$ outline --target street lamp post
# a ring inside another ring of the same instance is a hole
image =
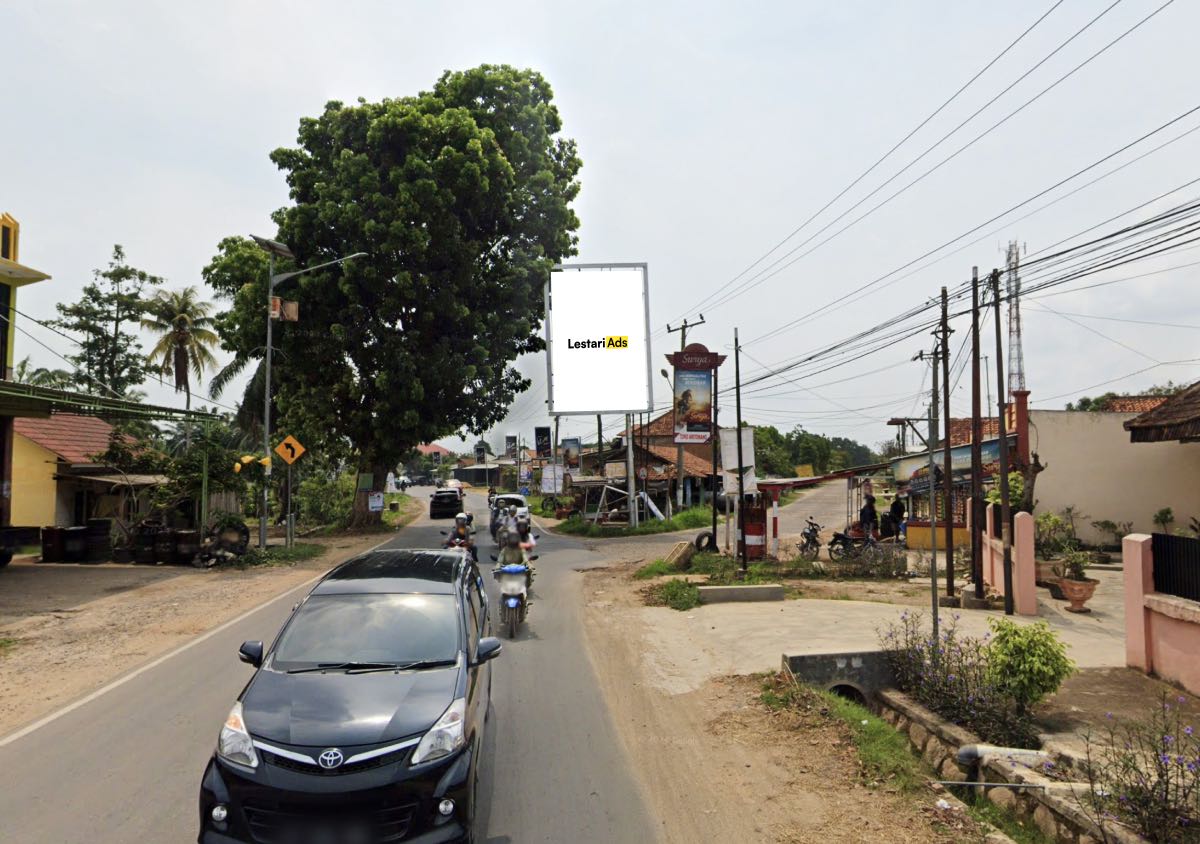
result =
[[[275,289],[279,284],[303,274],[336,265],[357,257],[365,257],[366,253],[360,252],[299,270],[279,274],[275,274],[275,257],[294,259],[293,251],[284,243],[250,235],[269,256],[269,277],[268,281],[266,342],[264,360],[264,395],[263,436],[265,464],[260,517],[259,547],[265,550],[267,543],[269,492],[269,482],[271,474],[270,419],[271,407],[272,344],[273,325],[271,312]]]

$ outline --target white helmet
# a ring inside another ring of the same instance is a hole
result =
[[[463,512],[459,512],[455,517],[456,523],[463,524],[467,523],[467,515]]]

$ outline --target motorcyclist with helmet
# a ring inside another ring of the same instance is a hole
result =
[[[457,543],[468,549],[474,561],[478,562],[478,552],[473,539],[474,531],[470,524],[470,520],[465,512],[460,512],[455,517],[455,524],[443,545],[448,548]]]
[[[528,557],[527,551],[523,544],[520,536],[516,529],[511,529],[507,535],[505,544],[497,558],[497,568],[509,565],[524,565],[527,569],[526,576],[527,588],[531,587],[533,574],[533,570]]]

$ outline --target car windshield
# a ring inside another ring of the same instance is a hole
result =
[[[455,661],[459,646],[457,611],[453,596],[420,594],[339,594],[313,596],[306,601],[289,624],[273,653],[272,667],[284,671],[350,663],[389,663],[401,664],[430,661]]]
[[[514,505],[518,507],[523,507],[527,505],[523,498],[515,496],[501,496],[496,501],[497,506],[507,507]]]

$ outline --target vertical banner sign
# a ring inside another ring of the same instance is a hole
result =
[[[486,448],[484,444],[480,443],[476,445],[474,450],[476,463],[479,464],[484,464],[486,461]]]
[[[713,397],[712,392],[713,374],[726,356],[710,352],[703,344],[689,344],[685,349],[677,353],[666,355],[667,360],[674,365],[674,394],[673,399],[674,443],[679,444],[703,444],[709,442],[712,435],[713,423],[712,415]]]
[[[722,479],[725,495],[737,496],[737,474],[740,468],[744,473],[744,491],[749,494],[758,491],[755,469],[754,428],[749,426],[741,427],[743,459],[746,463],[741,467],[737,466],[738,449],[737,428],[723,428],[720,432],[720,447],[722,463]]]
[[[551,428],[547,426],[545,427],[535,427],[535,437],[536,453],[539,458],[550,458],[552,453],[551,442]]]
[[[711,436],[712,386],[712,370],[689,370],[676,368],[674,378],[674,440],[675,444],[697,443],[702,444],[708,442]]]
[[[505,455],[509,458],[515,458],[517,455],[517,435],[506,435],[505,440]]]
[[[562,440],[563,462],[567,470],[578,470],[580,466],[581,439],[577,437],[575,438],[567,438]]]

